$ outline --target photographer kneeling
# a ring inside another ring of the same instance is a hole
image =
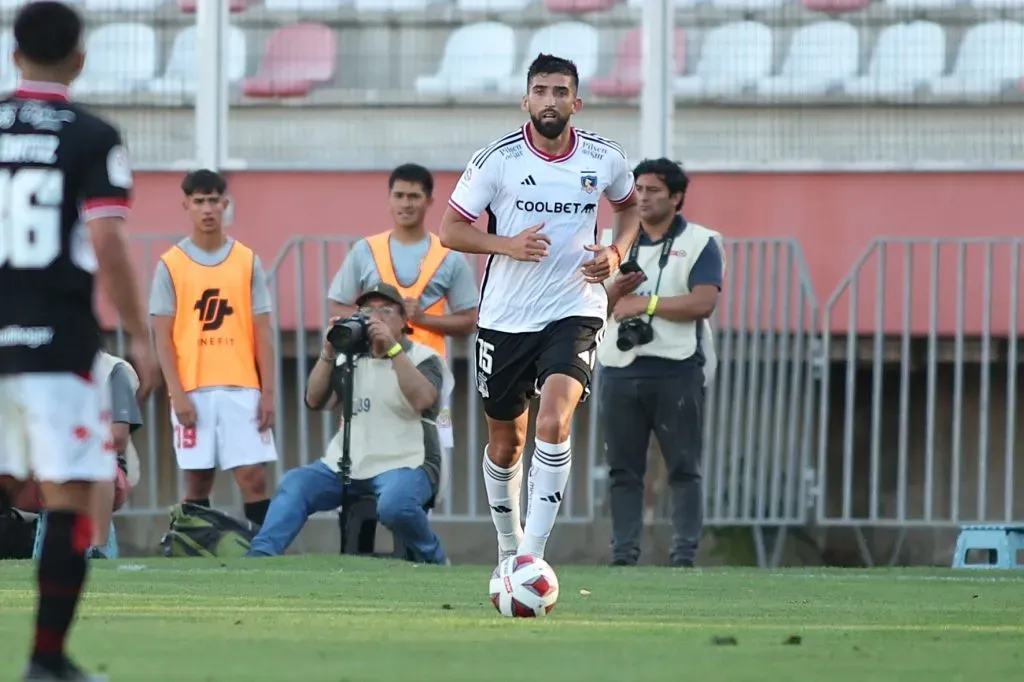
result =
[[[350,461],[343,463],[344,445],[343,429],[332,439],[322,460],[287,472],[271,502],[264,524],[251,544],[249,556],[276,556],[282,554],[297,536],[311,514],[338,508],[344,496],[374,493],[379,521],[404,540],[420,562],[441,564],[448,563],[439,539],[430,526],[425,507],[436,493],[440,472],[440,443],[435,420],[446,393],[450,391],[454,380],[443,359],[433,350],[406,338],[405,304],[400,293],[390,284],[378,284],[356,299],[357,313],[351,318],[332,322],[320,357],[308,379],[306,402],[309,409],[326,410],[341,404],[345,396],[346,366],[341,350],[352,354],[353,370]],[[343,472],[343,464],[348,464],[347,478]]]
[[[706,325],[716,306],[722,282],[723,261],[718,233],[686,220],[680,215],[689,181],[679,164],[664,158],[640,162],[634,171],[642,229],[628,256],[608,286],[610,321],[597,355],[601,366],[599,397],[611,486],[613,565],[635,565],[639,558],[643,519],[644,480],[651,432],[657,437],[666,465],[672,498],[674,535],[670,555],[673,566],[693,566],[703,524],[702,447],[705,349],[709,344]]]

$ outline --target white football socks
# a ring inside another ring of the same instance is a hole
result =
[[[498,535],[499,551],[503,553],[517,551],[523,537],[521,514],[522,457],[511,468],[505,469],[491,462],[485,446],[483,461],[484,482],[492,519]]]
[[[569,477],[571,464],[571,438],[559,444],[547,443],[538,439],[535,443],[535,450],[530,467],[529,505],[524,538],[519,548],[519,553],[543,558],[547,541],[555,522]]]

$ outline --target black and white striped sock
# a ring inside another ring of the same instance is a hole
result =
[[[571,463],[571,438],[561,443],[553,444],[539,440],[535,440],[535,451],[531,462],[529,510],[524,537],[520,547],[521,553],[543,558],[547,541],[555,522],[569,478]]]
[[[513,552],[517,550],[523,536],[521,516],[522,457],[511,467],[506,469],[491,462],[486,446],[483,461],[484,482],[493,523],[498,535],[499,548],[501,552]]]

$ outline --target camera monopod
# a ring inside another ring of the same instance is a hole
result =
[[[341,553],[345,553],[346,535],[349,513],[347,502],[347,490],[350,482],[351,462],[350,442],[351,438],[351,425],[353,416],[354,384],[354,354],[346,352],[343,366],[341,386],[342,414],[342,455],[338,462],[339,471],[338,476],[341,486],[341,504],[339,510],[339,522],[341,534]]]

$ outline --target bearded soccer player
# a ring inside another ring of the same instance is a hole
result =
[[[101,681],[107,678],[83,673],[65,654],[65,642],[87,574],[86,554],[92,538],[90,504],[95,484],[114,480],[116,461],[105,452],[106,430],[102,420],[104,379],[99,376],[100,331],[92,303],[95,279],[99,279],[121,317],[140,375],[140,399],[150,391],[159,377],[123,228],[131,193],[132,175],[119,133],[111,124],[69,101],[69,87],[84,67],[82,20],[74,10],[58,2],[34,2],[22,7],[14,23],[14,58],[22,79],[16,92],[0,100],[0,286],[0,484],[0,506],[5,506],[29,477],[37,481],[47,519],[38,566],[39,594],[33,652],[23,680]],[[9,652],[3,655],[5,667],[12,663]]]
[[[568,481],[571,462],[571,425],[575,408],[588,395],[596,348],[603,330],[608,295],[601,283],[618,267],[640,229],[631,168],[619,144],[572,126],[569,119],[582,109],[577,68],[571,61],[543,53],[530,65],[522,107],[531,120],[523,126],[497,139],[475,153],[452,194],[439,234],[444,245],[456,251],[489,254],[481,289],[476,356],[477,382],[487,418],[489,440],[482,463],[490,510],[497,531],[499,560],[520,553],[542,558]],[[529,402],[540,391],[534,452],[529,473],[529,505],[524,534],[521,518],[522,453],[525,447]],[[614,245],[604,249],[598,243],[597,208],[603,194],[615,209]],[[472,223],[486,211],[487,231],[477,230]]]

